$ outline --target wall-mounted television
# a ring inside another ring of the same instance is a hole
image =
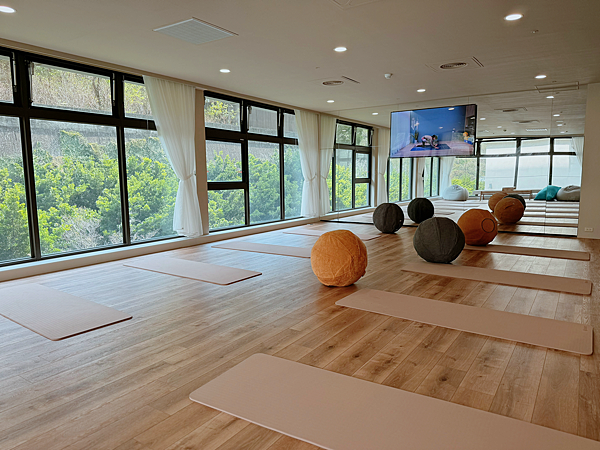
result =
[[[444,107],[406,111],[391,112],[391,131],[390,158],[445,156],[474,156],[477,112],[477,104]]]

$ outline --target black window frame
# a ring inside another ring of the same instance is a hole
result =
[[[226,130],[205,126],[205,141],[215,141],[241,144],[242,152],[242,181],[216,182],[207,182],[208,191],[215,190],[244,190],[244,212],[245,224],[227,227],[208,229],[211,232],[234,229],[279,222],[298,218],[302,216],[290,217],[285,218],[285,145],[298,145],[298,138],[284,137],[285,113],[295,115],[294,110],[236,97],[213,92],[205,91],[204,96],[208,98],[238,103],[240,107],[240,131]],[[248,145],[250,141],[266,142],[279,144],[280,178],[280,218],[276,220],[256,223],[251,223],[250,216],[250,188],[248,155],[249,155]],[[249,132],[248,107],[259,107],[277,112],[277,136]]]
[[[413,182],[414,162],[414,158],[388,158],[387,175],[387,186],[388,198],[390,198],[391,163],[392,160],[398,159],[400,163],[399,166],[399,183],[398,202],[405,202],[413,199]],[[403,200],[403,188],[402,190],[403,183],[404,165],[408,165],[410,166],[409,170],[410,176],[408,184],[408,196],[407,200]]]

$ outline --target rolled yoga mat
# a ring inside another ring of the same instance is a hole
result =
[[[191,393],[190,400],[328,450],[438,450],[563,450],[567,449],[588,450],[600,450],[599,442],[519,420],[382,385],[295,362],[259,353],[250,357]]]
[[[449,264],[421,263],[413,263],[402,266],[400,269],[404,271],[446,277],[458,278],[497,284],[545,290],[585,295],[591,295],[592,283],[588,280],[573,278],[517,272],[503,270],[491,269],[469,266],[464,266]]]
[[[211,246],[214,248],[219,248],[233,250],[271,254],[296,257],[307,258],[311,258],[311,248],[298,247],[288,246],[257,243],[242,241],[235,241],[233,242],[223,243]]]
[[[336,302],[337,305],[376,313],[408,320],[481,335],[585,355],[590,355],[593,351],[593,331],[591,326],[580,324],[477,307],[370,289],[362,289]]]
[[[129,262],[124,264],[126,266],[180,277],[222,285],[227,285],[260,275],[262,273],[247,270],[181,259],[162,256],[151,256],[142,258],[136,261]]]
[[[476,246],[466,245],[463,250],[481,251],[510,254],[545,257],[588,261],[590,260],[590,253],[581,251],[562,250],[530,247],[526,247],[489,244],[485,246]]]
[[[112,308],[92,302],[52,288],[37,284],[25,284],[0,290],[0,315],[42,336],[54,341],[63,339],[130,319],[132,316]]]
[[[293,229],[285,230],[284,233],[289,234],[293,234],[313,236],[320,236],[330,231],[336,231],[334,230],[320,230],[305,228],[299,228],[297,229]],[[353,233],[363,241],[375,239],[380,237],[380,235],[361,234]]]

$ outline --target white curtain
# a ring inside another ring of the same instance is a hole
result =
[[[416,197],[424,197],[424,178],[423,174],[426,166],[426,158],[417,158],[416,163],[416,172],[415,176],[416,192]]]
[[[332,210],[330,201],[329,190],[327,183],[327,179],[333,155],[336,129],[336,118],[328,115],[321,115],[320,159],[320,193],[321,215],[325,215]]]
[[[319,162],[319,123],[317,114],[312,113],[300,110],[295,110],[295,118],[299,144],[302,171],[304,178],[302,197],[301,212],[302,216],[307,217],[318,217],[320,208],[319,197],[319,182],[318,178]]]
[[[585,137],[573,137],[571,140],[571,147],[572,149],[576,154],[577,159],[581,166],[582,166],[583,160],[584,138]]]
[[[144,76],[144,83],[147,91],[151,109],[161,143],[174,170],[180,181],[175,204],[173,223],[173,229],[180,235],[195,237],[202,234],[202,226],[196,186],[195,165],[195,87],[147,76]]]
[[[449,157],[441,157],[440,160],[440,190],[439,188],[440,195],[443,195],[444,190],[451,185],[450,173],[451,174],[455,159],[455,156]]]
[[[376,196],[377,205],[388,202],[387,184],[386,186],[385,174],[387,170],[390,147],[390,130],[386,128],[379,128],[378,131],[377,165],[377,198]]]

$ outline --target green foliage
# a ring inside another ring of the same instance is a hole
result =
[[[471,196],[476,189],[475,182],[477,166],[477,162],[476,158],[456,158],[450,176],[452,184],[460,185],[468,190]]]

